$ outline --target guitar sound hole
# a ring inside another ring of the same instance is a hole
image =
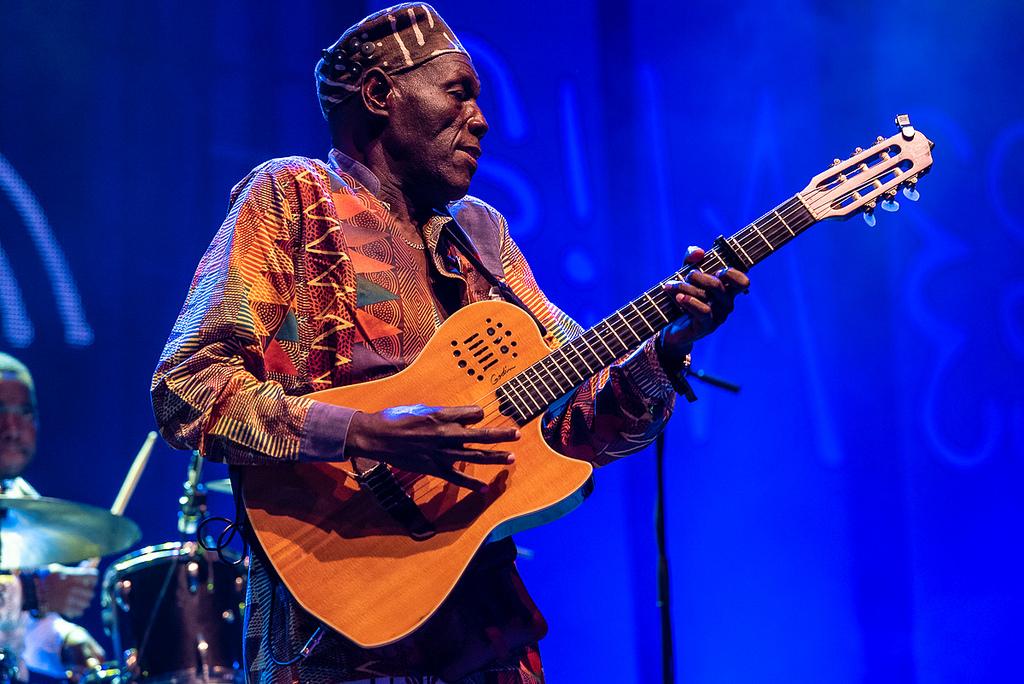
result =
[[[518,345],[513,338],[513,331],[506,329],[503,323],[489,318],[485,320],[488,326],[485,331],[473,333],[464,340],[451,339],[452,357],[457,359],[457,364],[460,369],[465,371],[469,377],[476,377],[477,381],[482,382],[488,370],[499,363],[498,353],[506,357],[510,354],[515,359],[519,355],[510,348]],[[481,365],[479,369],[469,366],[474,361]],[[488,337],[481,337],[484,333]]]

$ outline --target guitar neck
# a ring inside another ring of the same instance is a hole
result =
[[[816,222],[817,221],[797,194],[728,238],[720,238],[698,264],[684,267],[642,294],[583,333],[496,388],[502,411],[522,424],[543,413],[552,403],[619,358],[635,349],[683,314],[663,287],[665,282],[682,279],[693,270],[711,273],[728,266],[747,271]]]

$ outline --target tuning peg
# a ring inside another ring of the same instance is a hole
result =
[[[898,211],[899,207],[899,203],[895,200],[887,197],[887,198],[882,200],[879,205],[881,209],[890,212],[894,212]]]
[[[882,136],[877,136],[876,139],[876,143],[880,143],[884,141],[886,139]]]
[[[920,193],[916,188],[916,184],[908,184],[903,187],[902,192],[907,199],[911,201],[918,201],[920,197]]]
[[[855,156],[863,152],[863,149],[860,147],[855,147],[854,151],[852,156]]]
[[[866,224],[870,227],[875,227],[877,220],[873,212],[869,211],[865,211],[863,214],[863,218]]]

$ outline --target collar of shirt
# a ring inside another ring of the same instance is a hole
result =
[[[329,162],[331,167],[350,176],[372,194],[379,199],[381,184],[376,175],[366,166],[336,149],[332,149],[329,154]]]
[[[381,183],[377,176],[366,166],[335,148],[329,152],[329,165],[336,171],[344,173],[354,179],[366,190],[381,202],[381,204],[390,210],[389,205],[380,200]],[[444,224],[451,220],[448,216],[439,214],[432,217],[424,227],[424,237],[431,252],[436,254],[438,240]]]

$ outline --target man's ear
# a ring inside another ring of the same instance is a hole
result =
[[[394,83],[391,77],[379,68],[375,67],[367,71],[362,82],[360,93],[364,107],[370,114],[387,118],[391,105],[389,98],[394,92]]]

